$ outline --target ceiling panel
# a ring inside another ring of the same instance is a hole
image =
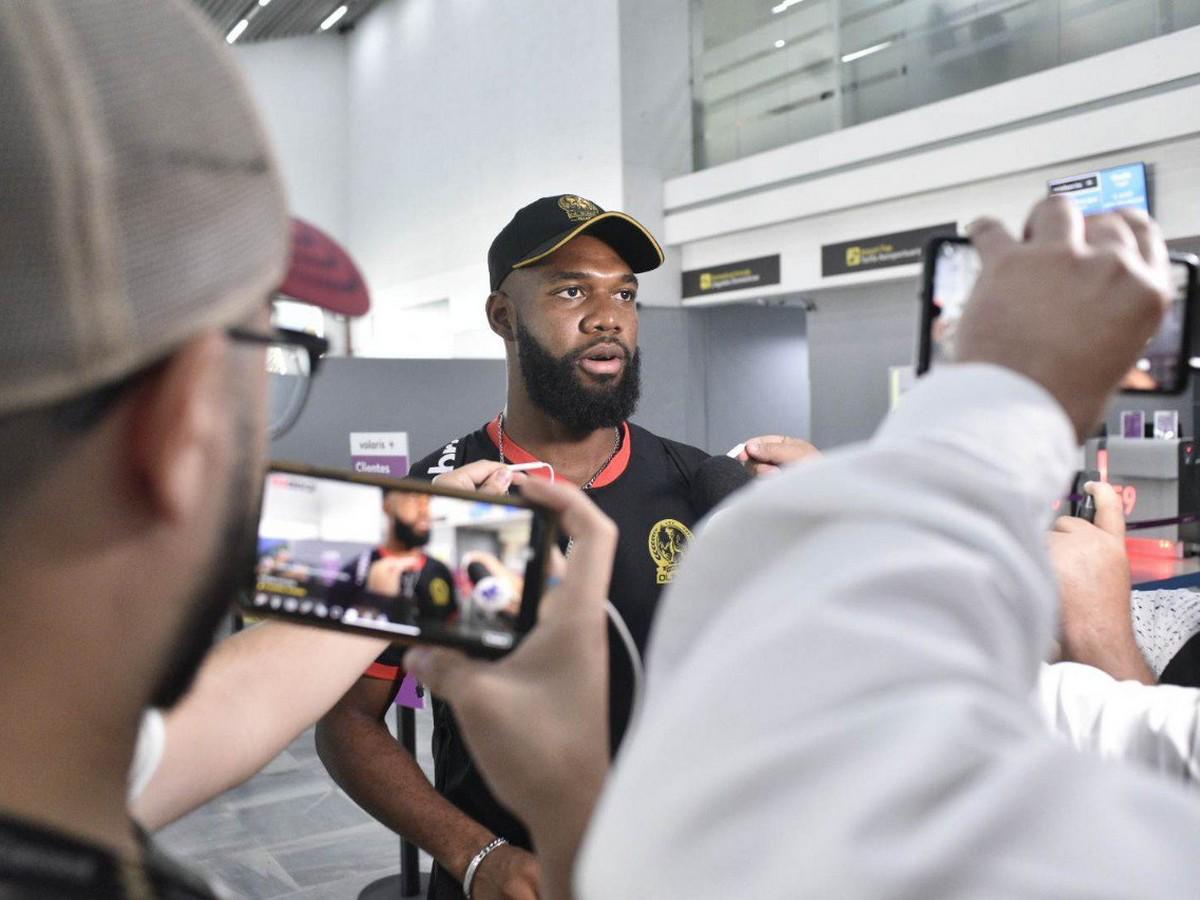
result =
[[[242,18],[249,18],[250,25],[238,39],[238,43],[282,38],[317,33],[322,22],[342,4],[343,0],[270,0],[266,6],[260,5],[260,0],[192,0],[216,25],[222,34],[227,34]],[[381,0],[344,0],[349,11],[331,30],[342,31],[351,27]]]

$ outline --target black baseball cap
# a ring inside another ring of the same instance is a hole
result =
[[[624,212],[603,210],[592,201],[574,194],[564,194],[541,198],[520,209],[492,242],[488,255],[491,290],[495,291],[512,270],[531,265],[548,256],[577,236],[586,233],[601,239],[615,250],[636,274],[657,268],[665,260],[662,248],[646,228]]]

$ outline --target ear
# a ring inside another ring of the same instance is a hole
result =
[[[208,501],[215,471],[220,471],[221,440],[230,430],[231,413],[226,407],[229,399],[223,392],[226,342],[217,332],[208,332],[184,344],[139,386],[131,415],[131,454],[137,478],[141,481],[155,516],[175,522],[190,520]]]
[[[488,322],[492,331],[507,342],[516,342],[516,309],[511,297],[501,292],[493,292],[488,297],[486,303],[486,310]]]

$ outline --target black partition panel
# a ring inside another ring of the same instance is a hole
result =
[[[316,465],[347,467],[350,463],[349,433],[405,431],[409,435],[410,462],[444,446],[445,442],[476,429],[502,409],[505,389],[504,360],[454,359],[421,360],[334,358],[325,360],[313,386],[307,406],[293,429],[271,445],[272,457]]]
[[[640,341],[644,353],[641,402],[633,421],[659,434],[719,453],[755,434],[776,433],[810,436],[809,367],[804,309],[740,305],[713,309],[643,308]],[[272,445],[272,458],[343,468],[351,465],[349,433],[407,431],[411,462],[441,448],[446,442],[476,429],[503,408],[506,380],[503,359],[396,359],[331,358],[324,361],[303,414],[292,430]]]

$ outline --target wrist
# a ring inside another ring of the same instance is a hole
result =
[[[486,844],[472,857],[465,870],[462,882],[463,890],[466,900],[472,900],[475,881],[480,868],[484,863],[494,852],[508,844],[507,840],[502,837],[495,837]]]
[[[432,853],[439,865],[446,873],[451,875],[461,884],[465,877],[468,866],[479,850],[498,836],[469,818],[469,827],[456,837],[452,844],[444,847],[442,853]]]

